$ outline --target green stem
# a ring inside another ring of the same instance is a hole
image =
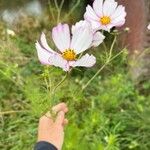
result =
[[[125,49],[124,49],[121,51],[109,60],[111,61],[114,60],[114,59],[120,55],[120,54],[124,52]]]
[[[54,94],[57,88],[65,81],[68,76],[68,73],[66,73],[66,74],[62,80],[57,84],[53,90],[52,94]]]
[[[10,111],[0,112],[0,116],[3,115],[5,115],[17,113],[24,113],[28,111],[26,110],[20,110],[16,111],[12,110]]]
[[[55,20],[54,13],[52,9],[52,7],[51,0],[48,1],[49,9],[49,10],[51,14],[53,20]]]
[[[55,6],[57,10],[57,14],[58,12],[57,17],[57,22],[58,24],[60,20],[60,16],[61,12],[64,2],[64,0],[62,0],[60,6],[58,5],[58,1],[56,0],[54,0]]]
[[[58,10],[57,22],[58,24],[60,20],[60,16],[61,12],[64,2],[64,0],[62,0],[60,6]]]
[[[116,34],[114,37],[114,39],[110,48],[110,50],[108,60],[112,57],[112,52],[117,38]]]
[[[105,53],[105,58],[109,58],[108,57],[107,47],[104,41],[102,44],[102,45],[104,49]]]
[[[97,76],[107,65],[112,59],[111,60],[112,55],[112,51],[114,47],[116,40],[117,36],[116,38],[116,34],[114,38],[114,39],[110,48],[109,56],[106,61],[104,65],[100,68],[90,80],[83,86],[82,91],[86,88],[87,88],[87,87]]]
[[[79,5],[81,0],[78,0],[76,4],[75,4],[73,8],[72,6],[72,8],[69,12],[64,18],[63,21],[65,21],[74,11],[78,6]]]
[[[55,7],[56,7],[58,15],[57,13],[57,23],[59,23],[58,17],[59,15],[59,10],[58,1],[56,0],[54,0]]]
[[[98,77],[97,76],[105,67],[108,63],[106,62],[96,73],[87,83],[83,86],[82,91],[86,89],[84,88],[88,88],[86,87],[96,78],[94,77]]]

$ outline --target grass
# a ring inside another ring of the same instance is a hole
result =
[[[149,117],[150,111],[150,100],[148,92],[149,86],[148,82],[140,85],[140,91],[138,90],[139,86],[135,85],[130,78],[128,71],[126,55],[124,53],[103,70],[99,76],[93,81],[83,93],[80,91],[79,87],[83,86],[96,71],[98,66],[92,69],[83,69],[82,72],[79,70],[74,70],[68,80],[58,89],[53,102],[51,101],[44,83],[44,78],[48,75],[56,84],[64,73],[60,70],[52,67],[46,68],[40,65],[38,61],[34,50],[33,49],[33,42],[27,45],[25,41],[19,37],[19,38],[8,39],[7,44],[1,41],[1,47],[2,47],[0,63],[0,105],[0,119],[1,122],[0,127],[0,149],[7,150],[9,149],[14,150],[24,150],[31,149],[36,141],[38,118],[49,108],[52,103],[63,101],[67,103],[70,111],[67,116],[69,119],[69,125],[65,130],[66,135],[65,139],[64,150],[75,150],[79,149],[92,150],[125,150],[129,149],[148,150],[150,147],[150,126],[149,128],[150,121]],[[101,65],[101,59],[96,63]],[[31,49],[30,53],[27,52]]]

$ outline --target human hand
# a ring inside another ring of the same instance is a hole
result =
[[[59,150],[61,150],[63,144],[64,138],[64,124],[65,126],[68,122],[67,118],[66,120],[65,117],[65,113],[69,112],[68,111],[68,109],[65,103],[60,103],[52,108],[52,111],[57,114],[55,121],[53,118],[50,113],[48,113],[41,117],[39,121],[38,134],[38,141],[44,141],[48,142],[52,144]]]

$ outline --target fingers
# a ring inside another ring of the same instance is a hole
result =
[[[67,120],[69,119],[64,119],[63,124],[63,126],[67,125],[69,121]]]
[[[48,118],[52,119],[52,116],[50,112],[48,111],[44,116]]]
[[[65,103],[61,103],[57,105],[52,108],[52,110],[56,115],[57,113],[57,116],[54,122],[54,119],[51,114],[52,113],[48,112],[43,116],[41,117],[40,122],[46,124],[48,123],[49,125],[55,122],[57,125],[62,125],[63,126],[67,124],[68,124],[68,120],[66,119],[65,118],[65,113],[69,112],[68,111],[67,105]]]
[[[59,125],[63,125],[63,126],[67,124],[68,124],[68,120],[66,119],[65,118],[65,113],[69,112],[68,111],[68,108],[66,104],[65,103],[61,103],[57,105],[52,108],[52,110],[54,113],[58,113],[55,123]]]
[[[66,104],[65,103],[61,103],[57,105],[52,108],[52,111],[55,113],[59,113],[57,112],[63,111],[64,113],[68,112],[68,109]]]
[[[44,125],[49,124],[49,126],[52,122],[53,124],[53,118],[52,120],[51,116],[47,116],[51,114],[49,113],[48,113],[46,114],[40,118],[39,122],[40,126],[42,124],[46,124]]]
[[[55,124],[56,122],[56,125],[62,126],[64,122],[65,118],[65,113],[62,111],[60,111],[57,116],[56,119]]]

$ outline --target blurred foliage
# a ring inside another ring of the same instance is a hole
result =
[[[63,150],[76,150],[80,149],[87,150],[149,150],[150,148],[150,95],[149,96],[150,85],[150,81],[143,82],[137,85],[131,80],[128,67],[127,51],[124,51],[120,56],[113,60],[87,88],[83,93],[79,87],[83,87],[90,78],[94,75],[97,70],[104,62],[107,50],[104,50],[104,45],[92,51],[97,57],[97,65],[90,69],[86,69],[80,68],[76,70],[73,70],[71,74],[61,87],[59,87],[53,97],[49,94],[50,87],[46,87],[45,81],[55,85],[62,79],[64,73],[60,69],[51,67],[43,66],[38,61],[34,44],[41,31],[51,28],[57,22],[49,24],[48,18],[47,16],[45,21],[37,21],[35,18],[25,19],[24,24],[20,24],[16,31],[14,28],[16,36],[12,37],[8,35],[5,31],[7,27],[1,22],[0,31],[3,38],[0,41],[0,136],[0,149],[5,150],[28,150],[32,149],[36,141],[38,120],[41,115],[51,108],[51,106],[59,102],[67,102],[69,109],[67,116],[69,123],[65,130],[66,135]],[[78,10],[85,4],[81,3],[68,20],[71,22],[78,20]],[[114,50],[114,54],[121,50],[116,47]],[[73,8],[75,1],[73,2],[68,9]],[[109,41],[105,46],[109,47]]]

